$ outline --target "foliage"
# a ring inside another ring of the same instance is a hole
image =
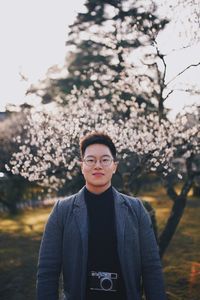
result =
[[[19,151],[19,145],[16,141],[16,136],[20,136],[21,139],[24,143],[24,139],[27,133],[26,134],[27,115],[29,111],[23,110],[17,113],[12,113],[8,115],[6,119],[0,123],[0,145],[1,143],[0,152],[0,158],[1,156],[0,165],[0,171],[3,176],[0,177],[0,202],[10,213],[15,214],[17,211],[17,205],[20,201],[24,200],[23,197],[26,190],[31,186],[30,182],[25,178],[19,174],[14,174],[4,166],[9,162],[11,158],[13,153]]]
[[[157,65],[154,58],[156,53],[153,44],[158,33],[164,28],[168,21],[165,19],[159,19],[156,13],[156,5],[151,1],[139,1],[131,0],[127,1],[123,0],[119,1],[97,1],[87,0],[85,4],[86,10],[84,13],[79,13],[75,22],[69,27],[71,29],[67,43],[67,51],[66,64],[63,68],[67,70],[68,74],[64,79],[57,73],[58,79],[47,78],[46,84],[42,83],[38,90],[33,87],[29,90],[41,94],[44,104],[54,100],[60,104],[66,104],[67,99],[65,95],[70,93],[75,85],[78,90],[88,88],[92,86],[94,91],[94,98],[111,100],[113,94],[118,93],[123,100],[129,100],[133,95],[139,104],[145,103],[147,108],[154,111],[157,102],[159,86],[159,81]],[[146,65],[151,59],[151,64]],[[43,92],[40,91],[44,88]]]

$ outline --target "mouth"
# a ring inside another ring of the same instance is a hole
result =
[[[97,173],[94,173],[91,175],[99,177],[100,176],[105,176],[103,175],[105,174],[101,173],[95,172]]]

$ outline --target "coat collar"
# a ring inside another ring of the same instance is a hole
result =
[[[75,199],[74,204],[75,207],[79,207],[80,209],[84,209],[86,208],[86,204],[84,200],[84,192],[86,187],[84,186],[77,194]],[[126,201],[124,197],[113,187],[112,188],[114,197],[115,201],[118,207],[118,205],[126,204]]]

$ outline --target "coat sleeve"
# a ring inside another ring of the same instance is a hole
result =
[[[166,300],[166,296],[165,292],[164,281],[162,270],[162,267],[160,259],[158,246],[155,237],[152,224],[148,213],[139,200],[140,211],[139,224],[141,254],[142,272],[142,278],[145,294],[147,300]]]
[[[49,217],[44,231],[39,253],[38,269],[37,274],[37,300],[42,300],[46,299],[51,300],[57,300],[59,297],[59,279],[61,270],[62,258],[62,240],[63,230],[61,224],[59,221],[59,216],[58,211],[59,205],[59,201],[57,201]]]

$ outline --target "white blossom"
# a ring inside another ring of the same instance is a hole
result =
[[[32,181],[36,180],[45,185],[49,184],[53,187],[58,187],[64,183],[65,179],[57,177],[56,170],[65,170],[65,175],[68,179],[72,179],[79,159],[78,148],[79,138],[86,133],[94,130],[103,131],[109,134],[116,145],[119,157],[121,155],[124,160],[128,159],[127,151],[137,154],[140,159],[147,157],[145,168],[148,170],[155,171],[161,168],[164,176],[173,170],[173,160],[176,155],[178,149],[182,151],[185,158],[189,157],[191,153],[196,154],[200,153],[200,148],[199,123],[195,122],[192,126],[188,126],[188,115],[183,113],[172,123],[167,120],[160,121],[156,113],[145,114],[144,111],[145,106],[139,107],[134,98],[127,101],[120,98],[117,94],[113,94],[110,104],[106,99],[99,99],[93,100],[95,93],[93,88],[89,88],[82,91],[77,90],[75,86],[71,94],[66,96],[66,103],[69,103],[64,107],[57,107],[53,112],[43,110],[39,112],[33,110],[29,117],[29,124],[27,128],[27,134],[22,145],[22,138],[16,138],[16,141],[20,144],[18,152],[13,154],[10,164],[6,167],[11,169],[14,174],[20,174]]]

